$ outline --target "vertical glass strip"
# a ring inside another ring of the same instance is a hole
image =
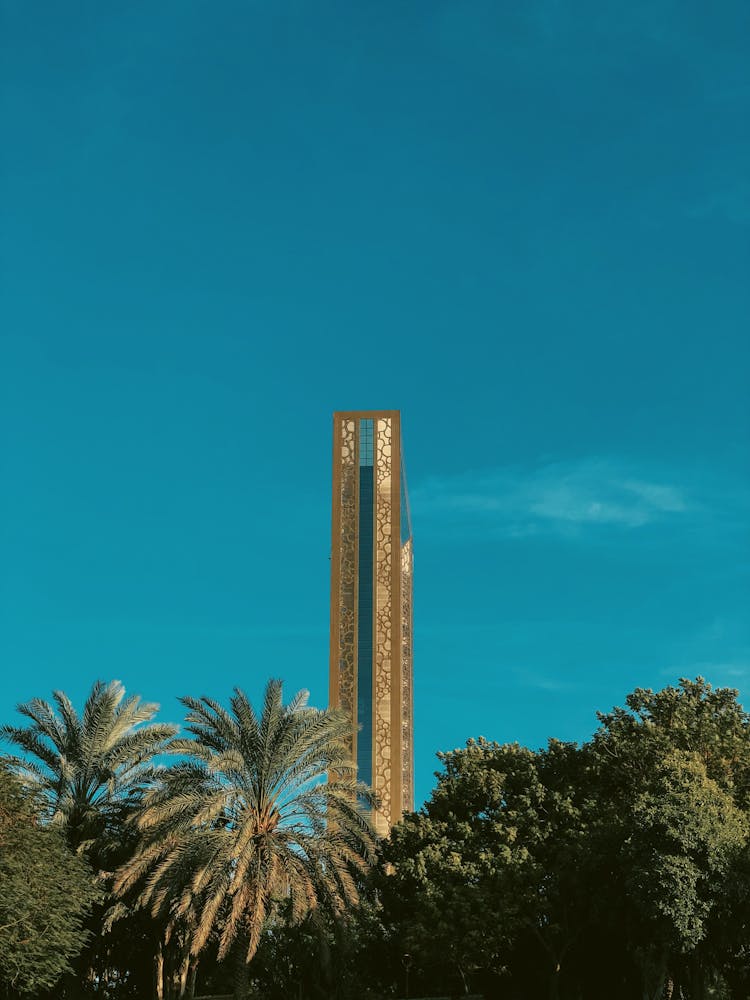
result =
[[[361,419],[359,423],[359,449],[358,600],[357,689],[357,720],[359,728],[357,743],[358,779],[371,786],[373,782],[372,765],[373,732],[372,703],[373,649],[373,534],[374,512],[373,423],[373,419]]]

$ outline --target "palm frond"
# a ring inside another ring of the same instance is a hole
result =
[[[32,721],[32,730],[48,738],[59,752],[63,752],[66,747],[66,730],[50,705],[42,699],[34,698],[28,702],[17,706],[17,711]]]
[[[99,680],[92,686],[80,716],[64,691],[53,691],[52,704],[36,697],[18,707],[18,712],[30,721],[29,726],[3,726],[0,735],[24,751],[26,758],[16,758],[15,767],[41,789],[49,816],[64,829],[73,848],[97,844],[97,850],[105,846],[104,838],[113,810],[138,801],[149,786],[158,780],[158,770],[154,768],[153,757],[164,750],[176,731],[175,727],[162,724],[143,725],[152,719],[156,706],[133,696],[124,701],[125,689],[119,681],[106,682]]]
[[[350,756],[351,726],[343,712],[308,708],[306,692],[300,692],[285,706],[281,681],[273,680],[267,684],[260,717],[242,689],[235,688],[227,709],[208,697],[179,699],[185,708],[187,736],[171,738],[165,748],[170,755],[181,758],[164,767],[143,794],[138,821],[144,839],[135,856],[116,877],[115,886],[120,893],[140,884],[140,904],[167,915],[171,926],[190,927],[191,953],[200,954],[213,930],[219,931],[219,954],[222,958],[237,941],[252,959],[273,900],[288,898],[295,921],[323,906],[334,913],[357,903],[357,872],[363,872],[374,858],[375,838],[366,809],[374,797],[356,778],[356,766]]]

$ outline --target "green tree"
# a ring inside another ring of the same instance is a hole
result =
[[[394,982],[402,980],[405,954],[413,961],[413,978],[424,989],[434,990],[449,982],[460,992],[504,979],[537,978],[544,993],[557,996],[560,976],[579,937],[578,911],[582,906],[582,869],[587,862],[587,829],[591,807],[586,794],[585,755],[573,746],[552,741],[547,751],[533,752],[516,744],[500,745],[483,740],[469,740],[466,748],[439,755],[445,769],[424,811],[406,817],[383,847],[383,863],[377,889],[391,952],[390,975]]]
[[[101,888],[109,887],[112,870],[124,862],[135,841],[127,822],[156,773],[154,758],[165,750],[179,727],[152,721],[159,706],[142,702],[138,696],[125,697],[125,689],[119,681],[96,682],[93,686],[80,715],[64,692],[54,691],[52,704],[37,698],[18,706],[18,711],[30,721],[25,726],[7,725],[0,728],[0,735],[24,753],[4,758],[20,779],[40,799],[46,821],[61,831],[71,848],[84,853]],[[94,981],[116,980],[125,992],[125,983],[147,976],[142,948],[137,956],[128,948],[114,949],[118,939],[123,944],[154,937],[154,927],[144,928],[143,917],[135,917],[118,928],[119,935],[105,939],[103,932],[106,912],[113,902],[106,892],[87,918],[88,945],[74,963],[74,970],[67,976],[63,989],[64,996],[77,997]]]
[[[618,707],[607,713],[599,713],[600,726],[592,741],[592,747],[612,778],[618,780],[623,787],[647,782],[655,764],[676,750],[697,755],[704,763],[707,777],[731,795],[736,805],[745,812],[750,808],[750,717],[738,701],[738,691],[728,688],[714,688],[700,676],[695,680],[681,679],[677,687],[669,686],[657,692],[639,687],[626,698],[625,707]]]
[[[0,765],[0,995],[13,996],[29,994],[54,987],[69,969],[70,960],[79,952],[85,941],[83,921],[96,896],[89,867],[85,860],[70,851],[60,831],[40,825],[37,805],[4,766]]]
[[[553,741],[541,751],[471,739],[463,749],[439,755],[445,767],[430,799],[419,813],[407,815],[382,846],[382,863],[374,877],[373,965],[382,969],[381,984],[404,987],[403,956],[410,955],[413,987],[426,991],[481,989],[489,996],[579,1000],[661,998],[662,991],[693,1000],[729,995],[746,1000],[750,971],[747,937],[750,894],[749,804],[750,782],[750,725],[734,691],[712,688],[699,678],[659,692],[637,689],[623,707],[600,717],[601,726],[592,740],[580,747]]]
[[[721,969],[728,996],[735,1000],[746,1000],[750,995],[750,841],[734,862],[725,880],[727,890],[723,898],[710,916],[706,940],[707,949],[714,966]]]
[[[307,692],[301,692],[285,707],[279,680],[268,683],[260,718],[245,694],[236,688],[228,710],[209,698],[183,698],[190,736],[173,742],[170,750],[183,758],[165,771],[159,785],[146,794],[138,823],[144,839],[135,857],[118,872],[116,890],[124,893],[141,884],[140,900],[187,941],[187,957],[194,965],[213,932],[217,933],[219,960],[233,952],[237,968],[236,995],[245,996],[250,986],[248,969],[275,901],[286,899],[295,924],[321,907],[336,913],[358,902],[358,880],[374,855],[374,835],[361,805],[369,800],[369,791],[356,781],[356,768],[347,750],[351,724],[343,711],[307,708]]]
[[[656,692],[639,688],[626,698],[626,706],[600,716],[601,725],[591,744],[597,768],[597,796],[607,816],[611,876],[599,890],[608,900],[608,914],[618,913],[620,924],[627,927],[629,948],[641,973],[643,993],[659,998],[663,988],[681,986],[693,1000],[701,1000],[710,982],[720,970],[716,916],[739,918],[735,873],[748,838],[750,775],[750,720],[731,689],[714,689],[701,678]]]

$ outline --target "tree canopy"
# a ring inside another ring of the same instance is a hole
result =
[[[371,793],[356,781],[348,719],[340,712],[309,709],[304,691],[284,704],[280,681],[269,682],[260,711],[237,689],[225,706],[207,697],[184,697],[185,734],[153,722],[155,707],[127,699],[119,684],[95,685],[80,717],[60,692],[52,705],[36,700],[20,708],[32,725],[3,729],[24,755],[9,756],[0,770],[0,995],[92,997],[174,1000],[201,991],[316,1000],[478,994],[494,1000],[748,1000],[750,987],[750,720],[731,689],[714,689],[700,678],[658,691],[636,688],[622,706],[600,715],[596,733],[582,745],[551,740],[540,750],[478,738],[438,756],[441,766],[432,795],[419,811],[407,814],[377,846],[367,816]],[[173,754],[169,766],[152,763],[156,750]]]
[[[479,739],[439,756],[444,766],[433,794],[422,810],[405,817],[382,848],[383,864],[375,874],[385,979],[397,984],[406,953],[414,966],[413,977],[425,991],[437,991],[441,984],[485,989],[488,995],[576,998],[661,996],[664,989],[680,989],[693,1000],[702,1000],[709,990],[747,989],[747,950],[741,935],[726,928],[748,926],[748,868],[750,724],[733,691],[713,689],[701,678],[656,692],[637,688],[622,707],[602,716],[594,739],[581,746],[553,741],[541,751]]]
[[[83,845],[101,847],[108,824],[114,815],[116,824],[122,809],[137,802],[143,789],[153,778],[153,757],[164,751],[177,730],[175,725],[152,722],[159,705],[142,702],[139,696],[125,697],[125,688],[119,681],[97,682],[93,686],[80,716],[64,691],[53,692],[54,706],[38,697],[18,706],[18,712],[31,721],[25,726],[0,726],[0,736],[19,747],[24,754],[6,757],[8,762],[29,786],[37,790],[53,823],[64,828],[69,843],[76,847]]]
[[[60,831],[40,823],[38,804],[23,788],[4,765],[0,764],[0,995],[32,994],[55,985],[70,967],[69,962],[80,950],[85,942],[83,921],[97,895],[86,860],[70,852]]]
[[[236,688],[228,710],[211,698],[183,698],[190,736],[172,741],[170,750],[181,757],[146,794],[137,823],[144,837],[134,856],[120,869],[114,888],[123,893],[143,882],[139,901],[185,937],[190,958],[197,959],[213,932],[217,930],[219,960],[234,949],[240,968],[253,958],[276,901],[287,900],[293,924],[322,906],[337,914],[358,902],[357,878],[365,872],[374,853],[374,833],[360,803],[369,799],[369,789],[356,782],[356,768],[348,749],[352,724],[343,711],[309,709],[306,692],[300,692],[284,706],[281,681],[270,681],[266,689],[262,712],[258,715],[246,695]]]

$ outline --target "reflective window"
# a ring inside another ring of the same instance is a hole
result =
[[[373,419],[369,418],[364,418],[360,420],[360,466],[373,466],[374,453],[373,444]]]
[[[358,581],[357,674],[357,721],[359,727],[357,749],[358,779],[372,785],[372,689],[373,667],[373,552],[374,530],[374,470],[372,464],[372,442],[370,441],[370,462],[362,462],[363,442],[361,437],[358,551],[359,562]],[[372,420],[362,421],[360,425],[368,423],[372,432]]]

